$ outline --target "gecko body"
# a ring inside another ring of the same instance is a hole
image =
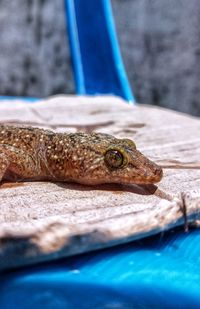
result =
[[[145,157],[142,153],[137,150],[134,142],[128,139],[119,139],[107,134],[97,133],[85,134],[87,133],[57,133],[47,130],[30,127],[23,127],[0,125],[0,180],[16,181],[35,180],[64,181],[71,182],[75,182],[88,185],[92,185],[105,183],[140,184],[152,184],[160,181],[162,177],[162,169],[156,164]]]

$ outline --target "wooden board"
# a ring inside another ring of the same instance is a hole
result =
[[[189,223],[200,219],[200,123],[199,119],[172,111],[150,106],[130,106],[120,99],[115,97],[90,97],[56,96],[39,103],[24,103],[20,101],[1,101],[0,106],[0,123],[24,124],[47,128],[57,131],[75,132],[79,131],[90,132],[94,131],[112,134],[118,137],[124,137],[133,139],[144,154],[164,167],[164,178],[157,186],[153,185],[145,186],[105,185],[92,187],[75,184],[65,183],[33,182],[28,183],[2,183],[0,189],[0,269],[4,269],[57,258],[115,245],[137,239],[163,231],[178,225],[184,225],[186,212]]]

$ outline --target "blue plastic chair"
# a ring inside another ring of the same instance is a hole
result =
[[[132,104],[135,100],[131,91],[122,60],[117,40],[111,7],[110,0],[65,0],[66,14],[68,25],[68,30],[71,54],[74,71],[76,94],[85,94],[89,95],[104,94],[111,94],[119,96],[123,98],[128,102]],[[20,97],[20,99],[33,102],[39,100],[36,98],[25,97],[27,98]],[[19,99],[19,97],[12,97],[0,96],[0,99]]]
[[[129,244],[74,257],[64,259],[57,262],[47,263],[38,266],[34,266],[21,270],[8,272],[1,276],[0,295],[0,308],[7,309],[13,309],[18,308],[23,309],[64,308],[79,308],[83,309],[96,308],[200,308],[200,248],[199,244],[200,238],[200,232],[196,229],[186,234],[180,231],[173,233],[167,233],[161,236],[151,237],[139,242],[133,242]]]
[[[76,90],[77,94],[90,94],[94,95],[99,94],[113,94],[122,97],[129,102],[133,103],[134,99],[130,88],[120,53],[116,35],[111,7],[110,0],[89,0],[85,1],[79,0],[65,0],[69,32],[69,37],[75,78]]]
[[[53,262],[2,273],[0,283],[0,308],[26,308],[52,308],[162,308],[200,308],[200,231],[192,230],[187,233],[179,230],[139,241],[109,249],[98,251]],[[134,102],[122,63],[116,38],[109,0],[65,0],[68,14],[68,24],[75,76],[76,89],[78,94],[103,94],[110,93],[118,95],[124,98],[129,102]]]

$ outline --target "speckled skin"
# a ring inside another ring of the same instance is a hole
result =
[[[0,126],[0,180],[18,181],[31,180],[70,181],[90,185],[106,183],[120,183],[128,184],[132,183],[139,184],[152,184],[160,181],[162,177],[162,169],[153,162],[148,159],[137,150],[135,144],[131,140],[125,139],[118,139],[110,135],[98,133],[87,134],[85,133],[55,133],[51,131],[30,127]],[[108,149],[119,150],[123,155],[125,162],[122,167],[116,168],[112,168],[107,165],[105,161],[105,154]]]

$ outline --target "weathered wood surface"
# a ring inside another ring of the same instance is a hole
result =
[[[55,96],[41,103],[5,102],[0,102],[0,122],[5,123],[25,124],[40,127],[49,128],[56,131],[66,131],[71,132],[82,131],[89,132],[93,131],[109,133],[119,137],[127,137],[135,140],[138,147],[143,153],[164,167],[164,178],[158,185],[138,186],[109,185],[89,187],[76,184],[64,183],[35,182],[27,183],[2,183],[0,189],[0,269],[4,269],[75,254],[126,242],[163,231],[178,225],[184,225],[184,210],[186,210],[189,223],[200,219],[200,123],[199,119],[174,112],[150,106],[139,106],[133,107],[126,104],[120,99],[112,97],[79,97]]]

